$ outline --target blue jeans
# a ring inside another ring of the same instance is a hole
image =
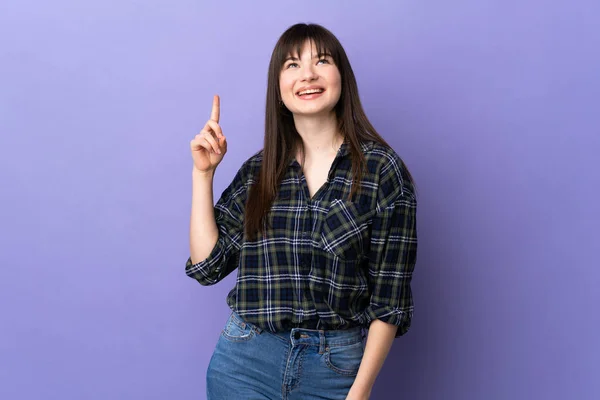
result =
[[[360,328],[330,331],[295,328],[285,332],[272,333],[245,322],[234,311],[229,318],[219,338],[207,370],[207,400],[276,400],[345,399],[354,381],[361,362],[364,350],[364,339]]]

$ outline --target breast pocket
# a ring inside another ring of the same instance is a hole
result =
[[[329,208],[324,218],[321,235],[321,241],[324,250],[346,260],[353,260],[362,258],[368,250],[370,239],[370,227],[375,210],[349,201],[335,199],[331,203]]]

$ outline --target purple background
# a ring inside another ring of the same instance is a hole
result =
[[[12,1],[0,6],[0,399],[203,399],[205,370],[228,311],[225,300],[235,274],[213,287],[203,288],[183,274],[187,256],[191,181],[189,142],[208,119],[213,93],[222,95],[222,126],[229,139],[229,151],[217,172],[215,198],[223,191],[242,161],[261,148],[267,65],[275,41],[288,26],[299,21],[323,23],[343,42],[354,67],[368,117],[408,164],[419,186],[419,260],[414,281],[416,312],[411,331],[395,343],[374,390],[373,399],[495,400],[500,399],[600,399],[600,303],[599,220],[600,169],[596,163],[600,145],[600,4],[597,0],[577,1],[277,1],[231,2],[221,1]]]

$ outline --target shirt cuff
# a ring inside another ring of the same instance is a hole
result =
[[[413,313],[412,310],[408,311],[399,309],[394,307],[372,304],[364,311],[368,326],[373,320],[377,319],[387,323],[398,327],[395,337],[399,337],[405,334],[409,330]]]
[[[218,283],[221,270],[223,265],[222,261],[224,256],[224,246],[222,238],[219,237],[209,256],[204,260],[194,264],[192,262],[191,257],[187,258],[185,269],[186,275],[198,281],[201,285],[206,286],[212,285]]]

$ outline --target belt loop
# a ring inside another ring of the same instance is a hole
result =
[[[319,354],[324,354],[325,350],[325,331],[323,330],[319,330],[320,345],[319,346]]]

